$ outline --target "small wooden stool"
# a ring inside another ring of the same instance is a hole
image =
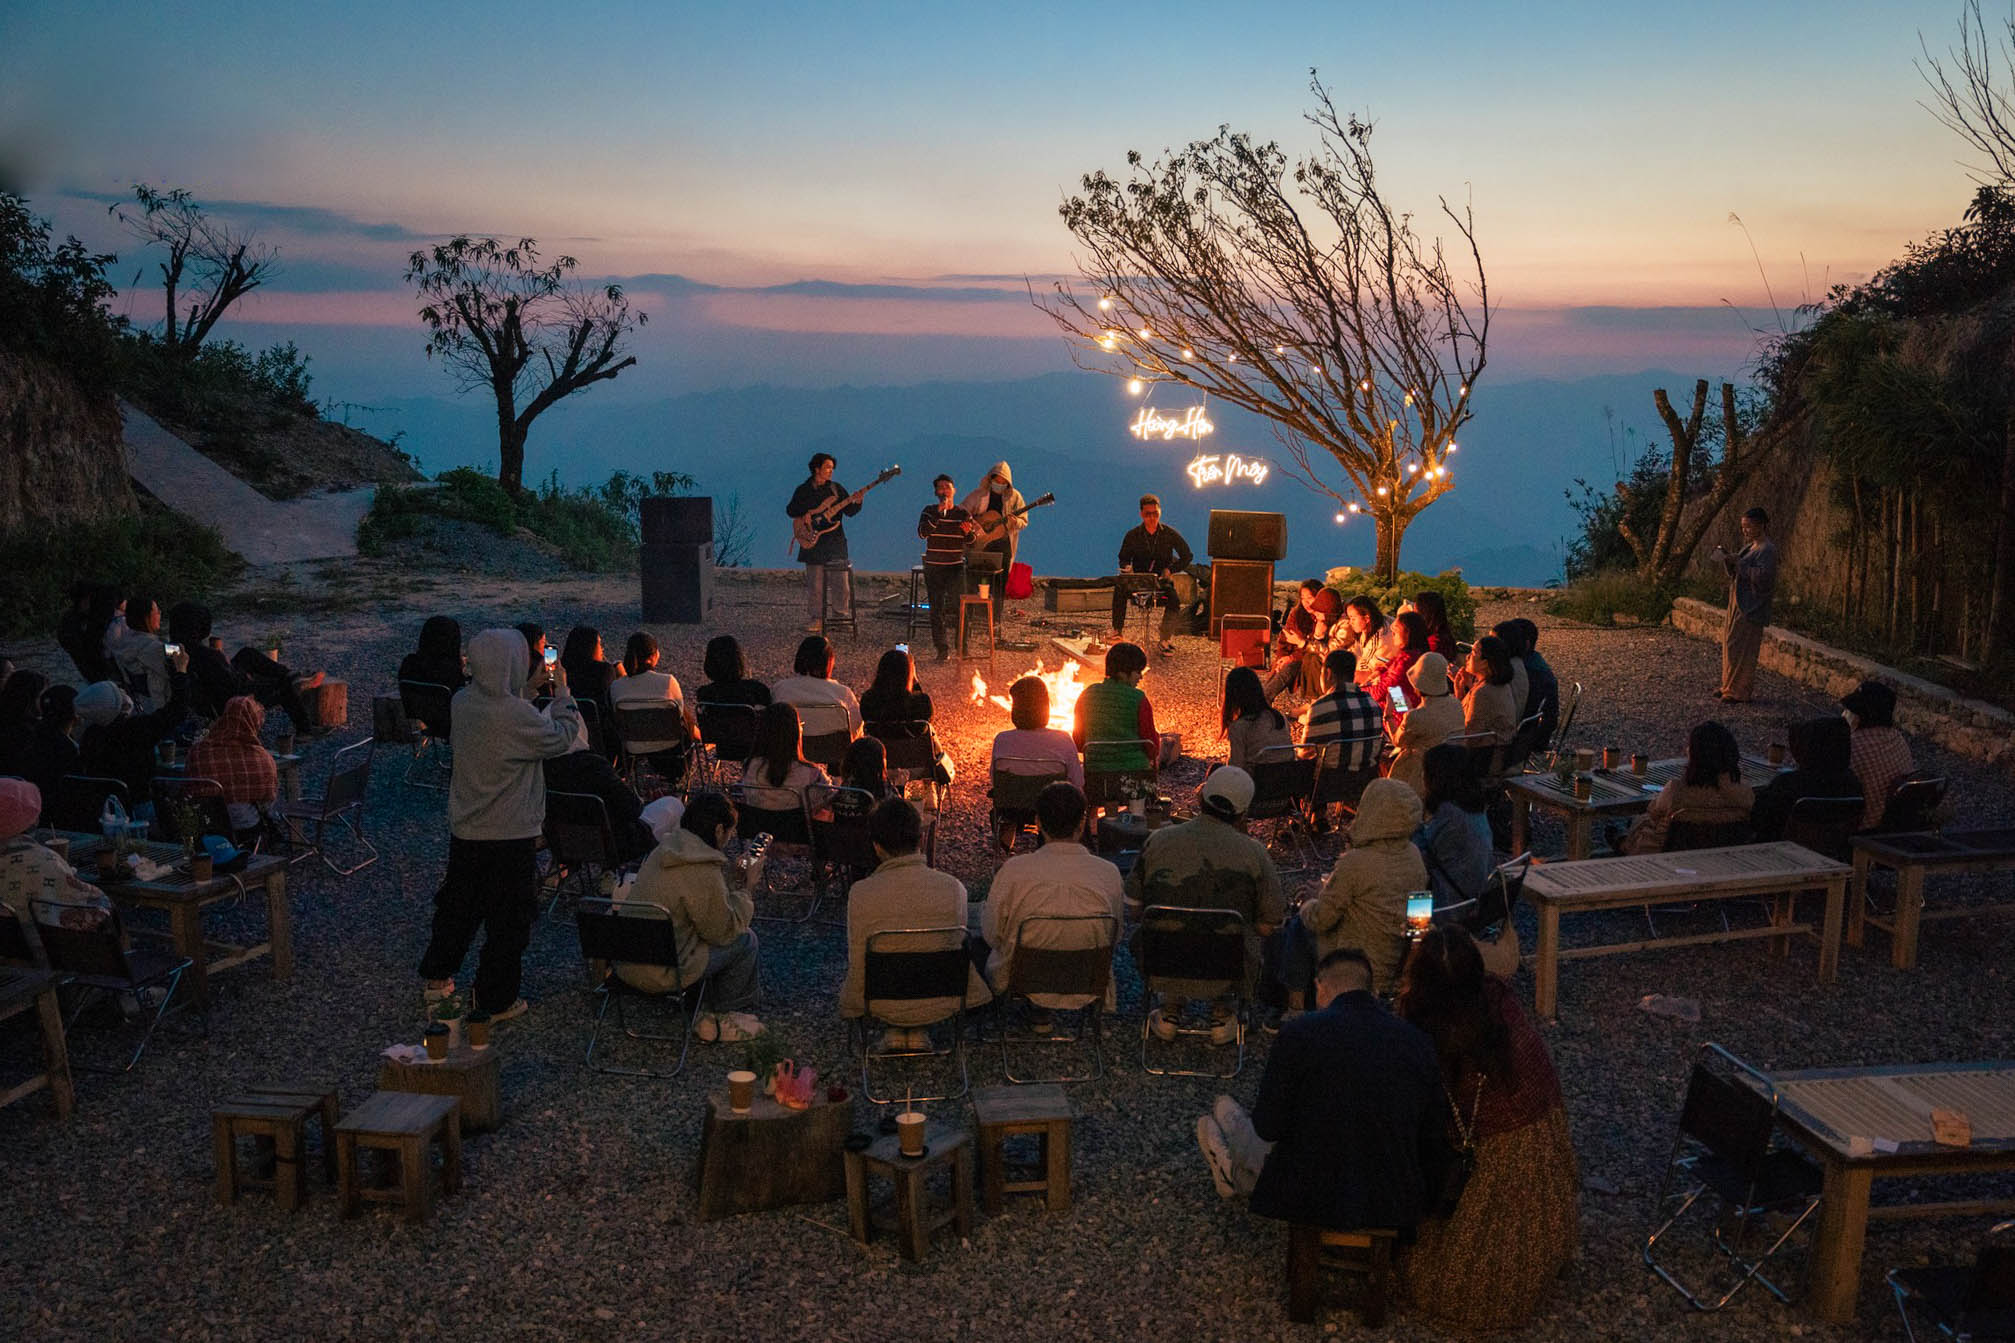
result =
[[[1293,1224],[1289,1226],[1287,1271],[1289,1292],[1288,1319],[1294,1323],[1314,1323],[1316,1318],[1319,1269],[1326,1267],[1364,1277],[1365,1281],[1358,1306],[1359,1315],[1366,1328],[1377,1328],[1383,1321],[1390,1275],[1392,1250],[1398,1233],[1390,1228],[1341,1232],[1304,1224]]]
[[[321,1121],[325,1178],[334,1184],[337,1177],[334,1130],[337,1100],[335,1091],[312,1084],[269,1083],[256,1085],[212,1108],[213,1147],[216,1159],[217,1201],[230,1206],[241,1188],[272,1188],[279,1208],[294,1211],[307,1196],[305,1156],[307,1121],[314,1117]],[[273,1142],[275,1169],[271,1181],[242,1174],[238,1161],[238,1141],[243,1136]]]
[[[995,670],[996,634],[991,598],[972,594],[962,594],[960,598],[958,625],[958,646],[960,659],[964,660],[969,656],[967,642],[967,622],[969,610],[977,608],[989,639],[988,664],[990,673]]]
[[[453,1097],[460,1101],[460,1127],[463,1134],[495,1129],[501,1118],[499,1050],[494,1046],[479,1051],[465,1045],[450,1049],[443,1061],[403,1063],[388,1058],[382,1062],[377,1082],[378,1090]]]
[[[345,1218],[356,1215],[362,1200],[402,1203],[409,1221],[424,1221],[431,1209],[432,1197],[428,1155],[430,1146],[437,1140],[443,1148],[442,1192],[454,1194],[461,1184],[461,1140],[457,1114],[459,1102],[451,1097],[380,1091],[339,1121],[336,1129],[340,1212]],[[362,1188],[357,1156],[359,1146],[397,1153],[401,1171],[400,1187],[383,1190]]]
[[[1064,1088],[1056,1083],[975,1088],[971,1096],[979,1127],[979,1153],[983,1206],[990,1215],[1000,1212],[1006,1193],[1043,1193],[1049,1211],[1067,1211],[1071,1201],[1071,1124],[1075,1114]],[[1040,1154],[1034,1171],[1021,1173],[1040,1177],[1009,1180],[1004,1143],[1012,1135],[1035,1134]]]
[[[898,1231],[900,1254],[913,1262],[921,1261],[927,1253],[932,1234],[953,1221],[960,1237],[968,1238],[972,1230],[972,1172],[968,1158],[969,1136],[964,1130],[927,1125],[925,1155],[916,1159],[900,1156],[898,1135],[885,1135],[862,1151],[846,1151],[844,1155],[851,1232],[856,1240],[867,1245],[875,1228]],[[895,1189],[895,1218],[872,1217],[869,1204],[869,1177],[874,1174],[886,1175]],[[932,1168],[949,1164],[952,1175],[952,1197],[949,1206],[931,1209],[924,1179]]]

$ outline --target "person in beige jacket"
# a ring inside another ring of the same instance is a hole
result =
[[[880,864],[873,873],[854,883],[848,894],[848,963],[839,998],[839,1013],[850,1020],[866,1016],[865,969],[869,939],[881,931],[968,927],[968,896],[962,883],[948,873],[929,868],[921,852],[922,821],[915,807],[903,798],[889,798],[878,804],[869,817],[869,833]],[[931,1047],[925,1027],[949,1018],[960,1008],[957,997],[877,1003],[874,1017],[891,1028],[880,1044],[883,1050],[919,1050]],[[969,968],[965,1006],[977,1007],[992,997],[976,966]],[[940,945],[934,938],[921,948],[882,945],[881,950],[932,949]],[[908,939],[886,939],[897,944]]]
[[[1391,730],[1395,755],[1387,777],[1409,784],[1418,796],[1425,796],[1423,758],[1427,750],[1464,731],[1463,707],[1452,695],[1446,660],[1439,654],[1430,652],[1420,655],[1408,671],[1412,706]]]
[[[1406,929],[1405,906],[1409,893],[1429,887],[1423,856],[1410,840],[1422,821],[1422,799],[1408,784],[1390,778],[1371,781],[1364,790],[1350,834],[1351,846],[1340,857],[1317,898],[1301,905],[1300,916],[1316,939],[1316,961],[1338,948],[1355,947],[1371,960],[1374,992],[1382,992],[1397,981],[1403,957],[1401,942]]]
[[[618,897],[622,903],[649,904],[664,910],[673,925],[679,960],[677,976],[668,967],[620,964],[614,968],[623,982],[644,993],[662,994],[704,982],[706,1010],[694,1026],[701,1041],[742,1041],[763,1033],[763,1025],[752,1013],[760,1004],[756,934],[750,925],[754,906],[749,890],[761,879],[761,862],[749,866],[740,887],[731,886],[727,878],[728,859],[723,851],[736,830],[737,814],[732,802],[715,790],[695,795],[675,828],[644,861],[636,879]]]
[[[1032,918],[1110,916],[1110,925],[1092,921],[1034,926],[1028,946],[1067,950],[1093,947],[1103,938],[1115,945],[1124,926],[1124,890],[1119,868],[1105,858],[1089,851],[1081,841],[1087,807],[1084,794],[1071,783],[1059,781],[1043,788],[1036,798],[1036,816],[1045,842],[1035,851],[1010,857],[997,872],[982,908],[981,934],[990,949],[986,973],[995,992],[1004,991],[1023,922]],[[1036,1029],[1042,1030],[1052,1010],[1076,1010],[1090,1004],[1090,995],[1030,994],[1036,1013]],[[1116,1010],[1114,987],[1109,977],[1104,1002],[1106,1011]]]

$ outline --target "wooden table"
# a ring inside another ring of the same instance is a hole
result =
[[[1591,797],[1585,800],[1575,797],[1571,781],[1564,787],[1552,773],[1518,775],[1506,781],[1512,803],[1512,853],[1528,851],[1530,812],[1533,807],[1561,814],[1568,831],[1568,858],[1578,860],[1590,857],[1595,819],[1641,815],[1656,795],[1683,774],[1686,761],[1682,758],[1649,762],[1645,775],[1633,774],[1626,765],[1613,770],[1590,771]],[[1741,763],[1741,781],[1755,789],[1765,785],[1782,771],[1764,761],[1744,757]]]
[[[1792,922],[1792,898],[1800,891],[1821,887],[1826,891],[1825,915],[1820,934],[1818,981],[1829,984],[1836,978],[1845,896],[1852,868],[1788,841],[1647,855],[1535,864],[1526,879],[1523,892],[1539,911],[1539,931],[1535,959],[1535,1010],[1547,1020],[1555,1017],[1559,961],[1666,946],[1682,946],[1769,937],[1773,959],[1787,955],[1789,934],[1811,932],[1811,926]],[[1765,927],[1561,950],[1559,928],[1562,913],[1761,896],[1775,896],[1772,923]]]
[[[460,1125],[463,1133],[487,1131],[497,1127],[501,1119],[499,1051],[493,1046],[480,1050],[465,1045],[452,1048],[442,1061],[401,1062],[388,1057],[382,1059],[377,1084],[379,1091],[456,1097],[460,1104]]]
[[[105,842],[99,834],[69,833],[71,864],[85,880],[98,882],[110,898],[123,905],[166,910],[169,918],[171,942],[177,954],[190,958],[189,982],[198,1002],[209,1001],[208,976],[270,953],[273,979],[285,981],[292,975],[291,914],[286,895],[285,879],[288,865],[284,858],[256,853],[237,873],[217,873],[209,882],[197,883],[189,874],[179,845],[149,842],[141,850],[148,859],[173,869],[152,881],[114,878],[108,882],[97,877],[96,854]],[[202,910],[208,906],[245,893],[262,881],[266,892],[269,927],[267,941],[250,946],[206,943],[202,933]]]
[[[1907,970],[1916,966],[1920,923],[1925,920],[1973,916],[1990,911],[1976,906],[1923,912],[1923,883],[1926,873],[2015,869],[2015,828],[1989,830],[1862,835],[1851,838],[1854,877],[1847,937],[1848,945],[1862,946],[1867,922],[1890,933],[1892,966]],[[1893,920],[1874,919],[1865,912],[1869,872],[1874,867],[1887,867],[1898,873],[1897,904]]]
[[[0,1108],[46,1087],[51,1092],[59,1118],[68,1120],[75,1101],[57,992],[60,977],[48,971],[29,967],[0,966],[0,1021],[33,1009],[37,1014],[43,1047],[44,1068],[24,1081],[0,1093]],[[0,917],[13,917],[1,909]]]
[[[694,1173],[699,1220],[831,1200],[843,1194],[846,1188],[842,1157],[844,1143],[854,1124],[851,1101],[829,1102],[822,1098],[805,1110],[790,1109],[758,1090],[748,1113],[736,1114],[725,1091],[709,1093],[699,1156]]]
[[[2015,1203],[1971,1201],[1870,1206],[1869,1196],[1874,1178],[1989,1173],[2015,1169],[2015,1061],[1992,1061],[1796,1071],[1770,1074],[1780,1096],[1780,1124],[1824,1169],[1822,1203],[1810,1256],[1809,1305],[1821,1321],[1842,1325],[1853,1321],[1868,1219],[1991,1214],[2015,1207]],[[1933,1107],[1963,1111],[1972,1125],[1972,1144],[1967,1147],[1946,1147],[1933,1142],[1929,1114]],[[1851,1138],[1888,1139],[1899,1144],[1896,1151],[1853,1152]]]

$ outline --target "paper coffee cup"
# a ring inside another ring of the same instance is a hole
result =
[[[1641,776],[1648,773],[1649,757],[1641,753],[1631,756],[1631,769],[1633,774]]]
[[[1578,748],[1575,752],[1575,761],[1577,769],[1584,771],[1594,768],[1596,757],[1596,753],[1593,748]]]
[[[1621,759],[1620,748],[1612,746],[1603,747],[1602,756],[1602,767],[1606,770],[1615,768]]]
[[[982,582],[978,584],[978,595],[983,598],[990,598],[990,582]]]
[[[754,1071],[744,1070],[735,1070],[726,1074],[730,1092],[730,1105],[733,1112],[739,1114],[748,1113],[752,1107],[756,1079]]]
[[[1786,753],[1786,746],[1781,743],[1771,743],[1768,748],[1767,755],[1768,762],[1774,766],[1783,764]]]
[[[46,842],[45,847],[67,863],[69,858],[69,850],[70,842],[68,838],[63,836],[53,836]]]
[[[910,1157],[918,1157],[924,1154],[926,1117],[922,1112],[904,1111],[895,1116],[901,1154]]]

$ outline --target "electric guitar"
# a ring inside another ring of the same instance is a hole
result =
[[[973,519],[975,531],[968,543],[968,549],[980,549],[991,543],[1005,538],[1008,534],[1006,523],[1035,509],[1053,504],[1055,500],[1054,493],[1047,493],[1017,509],[1006,511],[990,509]]]
[[[884,469],[873,481],[849,495],[837,496],[792,520],[792,546],[803,548],[811,548],[825,535],[842,524],[841,511],[862,500],[870,490],[901,474],[902,468],[897,464]]]

